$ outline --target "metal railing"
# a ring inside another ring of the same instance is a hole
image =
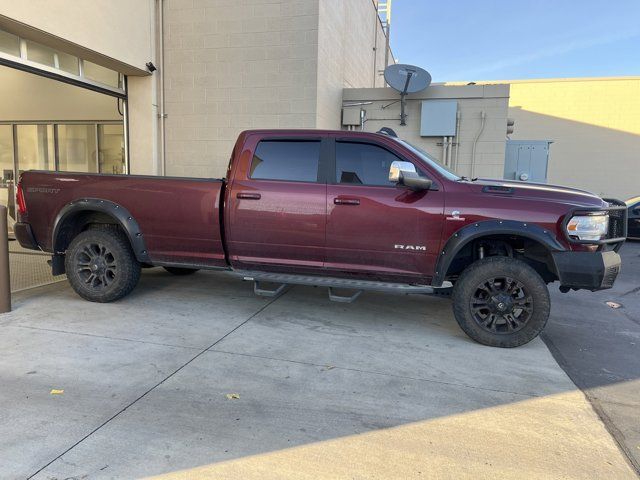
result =
[[[66,280],[66,275],[53,276],[49,262],[51,255],[47,253],[23,248],[12,234],[15,211],[14,194],[10,183],[7,206],[3,204],[6,199],[0,199],[0,298],[3,287],[2,278],[5,273],[1,258],[5,251],[7,256],[7,267],[8,285],[11,293],[46,285],[57,282]]]
[[[10,288],[12,293],[53,283],[66,280],[66,275],[54,276],[51,273],[51,268],[48,262],[51,258],[50,254],[26,249],[20,246],[16,240],[9,240],[8,252],[10,271]]]

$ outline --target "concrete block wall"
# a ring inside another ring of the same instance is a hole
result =
[[[216,177],[224,175],[233,144],[240,131],[253,128],[340,128],[341,118],[342,90],[345,86],[358,87],[383,86],[383,77],[377,73],[384,68],[385,37],[373,1],[366,0],[165,0],[164,18],[166,126],[166,171],[167,175]]]
[[[388,88],[364,89],[345,89],[343,99],[345,103],[363,102],[372,101],[372,104],[363,106],[366,111],[365,131],[376,131],[386,126],[395,130],[398,136],[425,150],[437,160],[442,162],[443,150],[441,137],[420,137],[421,101],[431,99],[456,99],[461,116],[458,135],[453,141],[457,143],[452,152],[452,162],[455,162],[456,148],[459,148],[457,164],[454,168],[459,175],[471,176],[473,142],[481,127],[481,111],[486,113],[485,125],[477,143],[475,160],[474,175],[479,177],[496,178],[503,178],[507,116],[509,96],[509,85],[481,86],[477,85],[459,86],[431,85],[425,92],[407,96],[407,126],[400,126],[400,108],[398,91]]]
[[[253,128],[312,128],[316,126],[317,80],[318,2],[309,0],[166,0],[165,5],[165,92],[167,117],[166,121],[167,175],[210,177],[223,177],[235,139],[240,131]]]

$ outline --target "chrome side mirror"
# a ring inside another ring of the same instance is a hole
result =
[[[393,161],[390,167],[389,174],[389,181],[394,182],[399,185],[405,186],[414,191],[429,190],[432,186],[432,180],[420,176],[417,172],[415,167],[411,162],[399,161]]]
[[[412,173],[417,174],[416,168],[411,162],[401,161],[392,161],[389,171],[389,182],[401,183],[402,173]]]

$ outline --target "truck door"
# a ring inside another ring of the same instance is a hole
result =
[[[321,137],[313,138],[253,138],[248,139],[240,157],[227,198],[226,238],[229,256],[234,267],[245,269],[258,269],[264,265],[279,266],[278,270],[291,271],[301,271],[322,269],[324,261],[326,215],[326,183],[324,178],[319,179],[320,158],[322,147],[329,140],[321,141]]]
[[[335,167],[327,185],[327,259],[325,265],[329,271],[359,274],[370,274],[372,279],[411,281],[427,281],[432,275],[438,252],[443,219],[444,193],[441,186],[435,190],[416,192],[397,186],[388,180],[389,168],[394,160],[412,161],[419,174],[431,178],[437,188],[437,184],[415,160],[401,157],[387,146],[371,142],[335,140]]]

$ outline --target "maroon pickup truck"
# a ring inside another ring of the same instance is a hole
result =
[[[621,267],[618,252],[626,236],[626,206],[620,201],[602,199],[586,192],[556,186],[464,178],[450,172],[424,152],[386,130],[377,133],[307,130],[243,131],[234,147],[225,180],[31,171],[23,173],[17,191],[19,219],[14,232],[23,247],[51,252],[53,275],[65,273],[76,292],[88,301],[111,302],[130,293],[139,280],[141,268],[159,266],[178,276],[202,269],[226,269],[253,283],[257,295],[277,296],[287,284],[328,286],[330,300],[350,302],[363,290],[416,294],[452,295],[454,315],[461,328],[474,340],[490,346],[513,347],[529,342],[540,333],[548,319],[550,306],[547,284],[557,280],[562,291],[610,289]]]

